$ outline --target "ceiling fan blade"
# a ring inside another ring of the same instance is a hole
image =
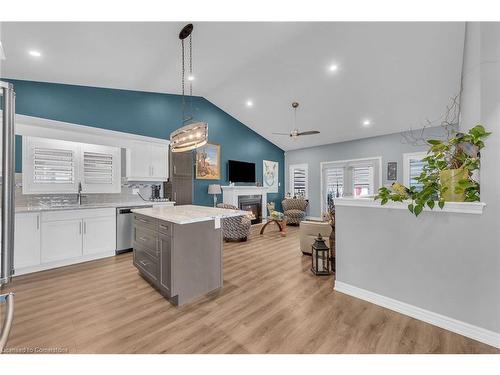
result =
[[[271,134],[279,135],[283,135],[290,136],[290,133],[280,133],[274,132]]]
[[[310,131],[306,131],[297,133],[297,136],[307,135],[311,135],[318,134],[321,132],[316,130],[312,130]]]

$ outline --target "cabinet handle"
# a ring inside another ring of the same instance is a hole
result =
[[[79,225],[79,233],[81,236],[82,232],[82,222],[80,222]]]
[[[173,169],[173,173],[176,174],[176,167],[174,164]]]
[[[41,229],[40,228],[40,217],[41,216],[37,215],[37,230]]]
[[[142,260],[138,262],[140,263],[140,264],[144,266],[147,266],[147,262],[146,262]]]
[[[140,236],[139,239],[142,241],[146,242],[148,239],[145,237]]]

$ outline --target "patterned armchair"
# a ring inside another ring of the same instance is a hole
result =
[[[299,225],[301,221],[305,219],[307,206],[308,206],[308,201],[304,199],[300,198],[295,198],[291,199],[286,199],[282,201],[282,206],[284,211],[284,215],[286,216],[288,224]]]
[[[223,237],[225,241],[246,241],[250,233],[251,222],[251,218],[248,216],[238,216],[234,217],[224,218],[221,220],[222,224]],[[232,205],[228,204],[221,203],[217,204],[217,208],[221,208],[228,209],[238,210],[238,208]]]

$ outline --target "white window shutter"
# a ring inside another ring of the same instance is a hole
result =
[[[115,147],[87,144],[81,144],[81,151],[82,173],[81,180],[83,192],[88,193],[119,193],[121,190],[121,152],[120,148]]]
[[[23,194],[64,193],[77,193],[79,171],[78,152],[78,148],[76,143],[72,142],[34,137],[23,137]]]
[[[289,169],[290,175],[290,193],[294,196],[302,196],[306,198],[308,197],[308,164],[301,164],[299,165],[291,165]]]
[[[354,196],[359,197],[373,195],[374,185],[373,166],[361,166],[359,167],[353,167],[352,171],[353,175],[353,192]]]
[[[344,195],[344,167],[332,167],[324,169],[324,174],[326,191],[327,195],[331,196],[332,198],[341,197]]]

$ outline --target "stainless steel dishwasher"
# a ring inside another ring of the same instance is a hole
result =
[[[132,209],[137,208],[145,208],[152,207],[152,205],[147,205],[143,206],[123,207],[116,208],[116,237],[117,235],[116,241],[117,247],[116,254],[118,254],[132,250],[133,246],[133,233],[134,235],[133,226],[133,216]]]

